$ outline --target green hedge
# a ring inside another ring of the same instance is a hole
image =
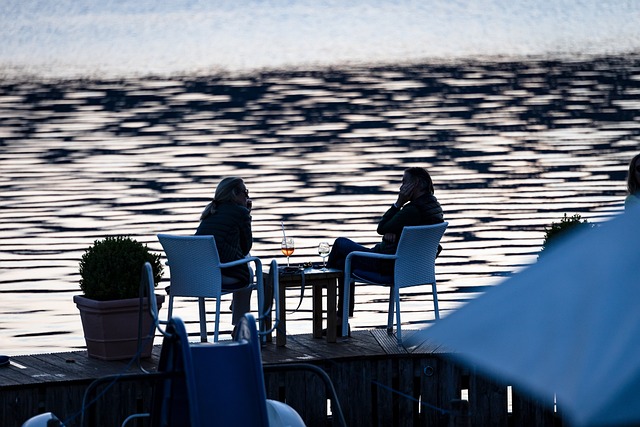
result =
[[[149,262],[153,268],[155,287],[163,276],[163,268],[160,255],[150,252],[147,246],[129,237],[118,236],[116,237],[107,237],[102,240],[96,240],[93,245],[89,247],[83,255],[79,265],[80,277],[80,287],[86,298],[103,301],[138,297],[142,270],[144,263]]]

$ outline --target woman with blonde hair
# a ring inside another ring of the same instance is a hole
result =
[[[252,202],[249,197],[249,193],[242,178],[236,177],[227,177],[222,179],[216,188],[214,198],[206,207],[200,217],[200,223],[196,231],[195,235],[213,235],[215,240],[221,263],[229,262],[241,259],[248,255],[252,246],[251,214]],[[251,275],[247,264],[244,264],[223,269],[222,284],[223,289],[228,290],[243,288],[248,285],[251,279]],[[245,313],[250,311],[251,288],[233,293],[232,316],[234,325]]]

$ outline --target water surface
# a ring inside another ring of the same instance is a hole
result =
[[[6,0],[0,3],[0,276],[0,349],[3,354],[38,353],[83,348],[80,320],[71,297],[78,292],[78,262],[84,250],[95,240],[110,235],[130,235],[159,251],[157,232],[191,234],[220,177],[232,174],[244,176],[254,200],[255,256],[284,261],[278,250],[281,220],[297,241],[294,261],[318,260],[316,243],[343,235],[373,246],[377,219],[395,199],[404,167],[426,166],[432,174],[449,223],[437,269],[443,315],[536,260],[546,226],[568,213],[600,222],[621,211],[627,162],[638,150],[640,2],[552,0],[401,1],[202,1]],[[366,287],[359,290],[353,329],[384,325],[386,292]],[[433,318],[429,293],[418,288],[408,292],[403,307],[405,328],[422,326]],[[306,300],[299,312],[290,315],[290,332],[310,332],[310,303]],[[194,333],[196,312],[191,302],[177,307]],[[226,312],[222,330],[231,330]]]
[[[596,223],[619,213],[625,193],[626,167],[639,145],[640,58],[633,55],[579,60],[473,61],[255,72],[219,75],[97,79],[7,79],[0,84],[0,294],[0,330],[2,353],[12,355],[84,348],[80,319],[71,297],[78,292],[78,262],[84,250],[95,240],[108,235],[129,235],[160,251],[156,233],[191,234],[220,177],[232,174],[244,177],[254,201],[254,255],[285,262],[279,250],[282,220],[297,246],[292,262],[318,260],[317,243],[344,235],[371,246],[379,239],[374,230],[379,217],[395,199],[404,167],[424,166],[431,172],[449,227],[443,241],[444,250],[437,263],[439,295],[443,315],[536,260],[547,225],[575,212]],[[355,329],[382,326],[386,320],[386,291],[366,286],[357,291]],[[402,307],[404,328],[420,327],[434,317],[428,288],[408,291]],[[305,301],[300,310],[289,316],[291,333],[311,332],[311,301]],[[197,328],[195,303],[183,302],[176,308],[193,334]],[[224,312],[222,330],[229,332],[229,313]],[[292,307],[298,296],[290,292]]]

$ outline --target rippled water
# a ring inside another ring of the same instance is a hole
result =
[[[0,297],[0,349],[5,355],[73,350],[84,346],[79,316],[71,297],[78,292],[78,262],[86,246],[107,235],[130,235],[159,251],[156,233],[193,233],[200,213],[222,175],[243,175],[254,201],[254,255],[285,262],[279,251],[280,221],[284,221],[297,246],[292,261],[318,260],[316,244],[344,235],[371,246],[378,240],[374,224],[395,198],[404,167],[418,165],[430,169],[449,227],[443,241],[444,250],[437,264],[442,315],[535,260],[543,239],[545,226],[575,212],[592,221],[602,221],[619,212],[625,193],[626,167],[640,146],[640,57],[630,56],[565,61],[423,63],[369,68],[340,68],[171,78],[2,81],[0,85]],[[353,329],[384,325],[387,295],[377,288],[358,288]],[[432,318],[430,295],[420,288],[409,292],[403,307],[403,321],[408,329]],[[310,301],[305,301],[300,311],[289,316],[291,333],[311,332]],[[194,333],[197,313],[194,303],[183,303],[176,308]],[[228,313],[223,319],[222,330],[230,330]],[[289,292],[292,306],[298,295]]]

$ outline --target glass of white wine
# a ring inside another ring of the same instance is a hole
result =
[[[323,260],[323,266],[321,270],[323,271],[327,271],[326,264],[326,257],[329,255],[330,251],[330,244],[327,242],[320,242],[318,246],[318,252],[320,256]]]
[[[281,246],[281,250],[283,254],[287,257],[287,267],[289,267],[289,258],[294,252],[295,247],[293,238],[287,237],[286,237],[282,239]]]

